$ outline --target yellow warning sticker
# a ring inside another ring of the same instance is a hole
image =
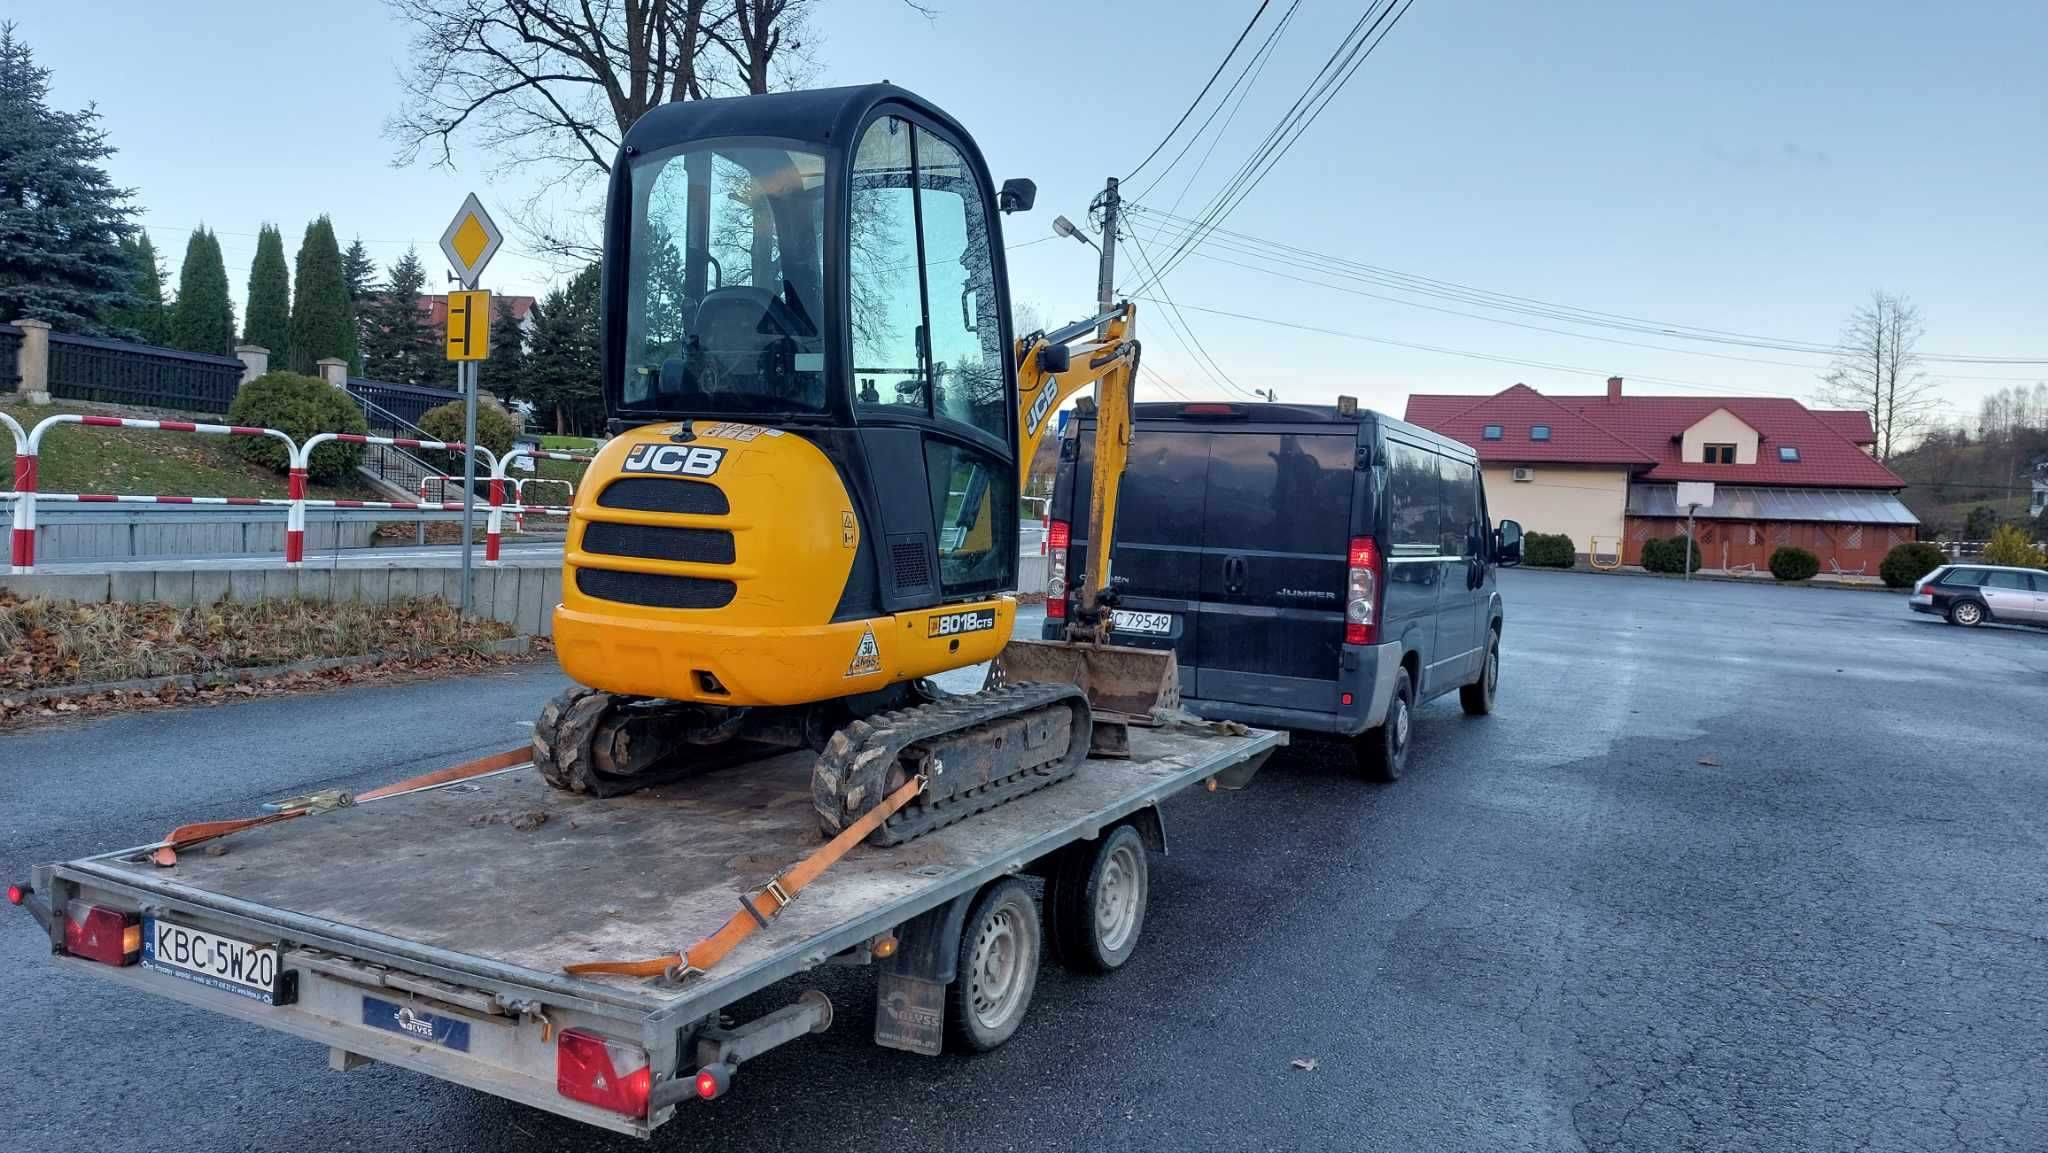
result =
[[[845,675],[848,678],[865,676],[881,671],[881,664],[877,642],[871,628],[866,628]]]

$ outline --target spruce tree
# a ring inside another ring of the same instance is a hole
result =
[[[16,38],[14,23],[0,24],[0,320],[43,319],[62,332],[97,334],[107,332],[101,317],[135,305],[130,260],[119,244],[133,229],[129,191],[113,186],[102,164],[113,153],[91,107],[79,113],[58,112],[48,105],[49,70],[36,65],[30,47]]]
[[[288,362],[290,314],[289,301],[289,270],[284,253],[282,232],[274,225],[266,224],[260,227],[256,252],[250,272],[243,342],[269,349],[271,362],[282,366]]]
[[[538,317],[524,360],[522,397],[534,401],[544,424],[551,424],[557,433],[582,432],[596,427],[603,415],[598,358],[599,265],[589,265],[564,288],[552,291],[537,309]]]
[[[336,356],[355,366],[359,363],[356,326],[341,254],[329,218],[323,215],[308,225],[296,258],[294,288],[288,341],[291,370],[305,375],[317,374],[317,361]]]
[[[147,232],[138,228],[133,236],[122,241],[121,248],[128,263],[133,294],[127,305],[110,309],[102,315],[102,322],[107,334],[116,338],[160,346],[168,345],[170,337],[170,313],[164,302],[163,271],[160,259]]]
[[[407,384],[430,384],[439,382],[446,359],[438,335],[430,326],[421,307],[426,274],[415,250],[410,250],[390,267],[385,291],[365,298],[362,317],[364,371],[377,379]]]
[[[343,273],[350,302],[358,305],[375,291],[374,280],[376,269],[361,239],[357,236],[342,256]]]
[[[186,351],[216,355],[231,355],[235,341],[234,317],[222,252],[216,237],[202,225],[190,237],[180,273],[178,295],[171,317],[171,346]]]
[[[484,387],[500,395],[526,398],[524,390],[527,357],[524,332],[513,311],[510,297],[499,296],[495,298],[491,332],[490,358],[483,364]]]

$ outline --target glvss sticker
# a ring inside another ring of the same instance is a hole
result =
[[[468,1022],[448,1016],[428,1013],[373,997],[365,996],[362,1005],[362,1024],[405,1035],[417,1041],[465,1052],[470,1048],[470,1031]]]
[[[928,637],[949,637],[994,630],[996,626],[996,609],[991,608],[978,610],[938,615],[929,618]]]
[[[721,422],[702,426],[697,426],[695,430],[698,435],[709,438],[726,439],[746,444],[771,431],[761,426],[741,423]]]
[[[621,471],[629,473],[654,473],[700,477],[709,477],[717,472],[726,450],[711,447],[656,443],[644,443],[633,447],[621,467]]]
[[[878,646],[871,628],[867,628],[864,632],[846,672],[845,676],[850,678],[863,676],[879,672],[881,668]]]

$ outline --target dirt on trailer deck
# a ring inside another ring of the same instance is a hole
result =
[[[139,861],[118,866],[131,881],[203,903],[207,893],[556,976],[567,964],[602,959],[639,959],[671,953],[714,931],[739,909],[738,899],[822,844],[811,799],[811,752],[795,752],[624,796],[600,799],[553,790],[530,768],[243,832],[226,839],[221,856],[186,854],[169,870]],[[1020,867],[1045,850],[1048,835],[1082,825],[1089,834],[1105,812],[1138,806],[1153,788],[1205,765],[1234,765],[1283,743],[1281,734],[1213,735],[1175,730],[1136,730],[1130,761],[1089,760],[1073,778],[893,849],[861,846],[810,887],[786,912],[686,990],[694,996],[768,961],[805,953],[816,964],[821,936],[902,908],[967,870]],[[602,976],[594,979],[657,1008],[685,993],[664,982]]]

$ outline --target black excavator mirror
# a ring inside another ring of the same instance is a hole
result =
[[[1048,344],[1041,347],[1039,354],[1039,367],[1042,372],[1051,373],[1063,373],[1068,371],[1071,365],[1070,350],[1065,344]]]
[[[1034,206],[1036,189],[1035,182],[1026,178],[1012,178],[1004,182],[1000,191],[998,200],[1000,211],[1005,214],[1013,212],[1028,211]]]

